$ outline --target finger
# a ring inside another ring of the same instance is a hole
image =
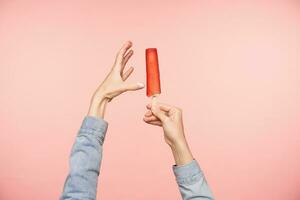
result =
[[[152,116],[156,117],[157,120],[158,120],[160,119],[155,116],[151,110],[150,108],[144,115],[146,117],[152,117]],[[164,111],[163,110],[163,112],[164,112]],[[165,112],[165,114],[166,114],[166,113]]]
[[[152,103],[150,103],[146,105],[146,108],[151,110],[152,105],[150,104]]]
[[[131,66],[122,76],[123,81],[127,80],[130,75],[131,75],[134,70],[133,66],[132,68]]]
[[[158,121],[152,121],[148,122],[144,121],[149,124],[158,126],[162,126],[162,122]]]
[[[152,114],[151,110],[148,110],[145,114],[144,116],[148,117],[153,116],[153,112]]]
[[[143,117],[143,120],[146,122],[161,122],[157,117],[153,116],[149,117]]]
[[[161,110],[168,112],[173,108],[173,106],[163,103],[161,103],[157,102],[157,104]]]
[[[172,106],[167,104],[156,102],[156,105],[158,105],[161,111],[162,110],[166,112],[168,112],[174,107]],[[151,109],[152,105],[152,103],[150,103],[146,105],[147,110],[148,109]]]
[[[130,49],[132,46],[132,42],[130,41],[126,41],[122,47],[119,51],[117,55],[117,60],[120,64],[123,60],[124,56],[128,49]]]
[[[128,91],[133,91],[138,90],[144,88],[144,84],[139,82],[137,83],[124,83],[121,89],[123,92]]]
[[[166,117],[165,112],[161,111],[158,106],[159,105],[152,105],[151,110],[153,114],[157,117],[163,122],[167,119],[167,115]]]
[[[125,56],[123,60],[121,71],[123,71],[123,70],[127,63],[129,59],[130,59],[134,52],[132,51],[134,50],[130,50]]]
[[[150,121],[159,121],[159,119],[155,116],[154,115],[150,116],[144,117],[144,120],[149,122]]]

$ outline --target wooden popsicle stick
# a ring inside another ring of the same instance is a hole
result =
[[[151,96],[151,104],[156,104],[157,102],[157,97],[160,95],[158,94],[153,94],[155,95]]]

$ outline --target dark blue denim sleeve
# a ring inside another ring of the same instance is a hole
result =
[[[206,180],[202,171],[197,161],[195,160],[194,160],[189,163],[185,165],[179,166],[173,165],[173,171],[183,200],[212,200],[214,199],[211,191]]]
[[[69,173],[65,181],[63,192],[60,199],[63,200],[96,200],[98,178],[101,165],[102,153],[102,147],[107,129],[108,123],[103,119],[90,116],[86,116],[83,121],[79,130],[74,144],[72,148],[69,163]]]

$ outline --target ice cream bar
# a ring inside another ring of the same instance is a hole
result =
[[[160,82],[160,78],[159,67],[157,49],[155,48],[147,48],[146,51],[146,62],[147,86],[147,97],[156,96],[161,93]]]

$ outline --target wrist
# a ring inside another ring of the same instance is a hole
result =
[[[109,99],[107,98],[103,95],[97,95],[97,96],[92,98],[90,104],[90,106],[88,111],[88,115],[100,118],[104,118],[105,111],[106,107],[106,105]]]

